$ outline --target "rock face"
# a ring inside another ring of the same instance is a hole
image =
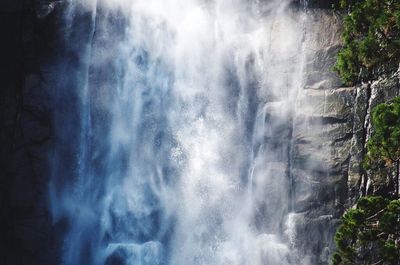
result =
[[[316,10],[310,11],[308,31],[312,34],[307,36],[306,47],[310,52],[306,56],[306,75],[304,87],[297,99],[297,110],[294,118],[293,131],[293,160],[291,169],[293,181],[293,207],[296,226],[296,239],[294,243],[308,258],[305,262],[312,264],[327,264],[330,255],[334,247],[333,237],[341,216],[345,210],[353,205],[360,195],[379,193],[387,184],[379,175],[369,176],[362,169],[361,165],[365,151],[365,144],[371,132],[370,115],[372,108],[380,103],[389,101],[400,93],[399,79],[397,75],[367,84],[354,87],[340,87],[341,83],[337,76],[332,73],[331,69],[335,61],[336,54],[340,47],[340,38],[341,26],[340,19],[329,11]]]
[[[397,76],[376,81],[369,85],[345,88],[332,88],[325,90],[304,90],[299,100],[300,107],[304,96],[308,104],[304,107],[307,111],[301,115],[297,116],[300,126],[295,127],[294,141],[295,151],[294,156],[297,163],[293,164],[294,191],[294,209],[298,216],[297,228],[299,244],[304,244],[303,250],[312,257],[311,264],[326,264],[327,250],[329,254],[334,247],[333,236],[341,216],[345,210],[353,206],[360,195],[383,194],[390,188],[387,179],[379,172],[372,175],[368,172],[364,172],[361,165],[365,154],[365,148],[366,142],[371,133],[370,113],[373,108],[380,103],[389,101],[400,94],[399,80]]]
[[[293,243],[300,252],[300,256],[306,257],[302,264],[327,264],[334,247],[333,236],[346,203],[348,194],[347,189],[347,171],[350,158],[351,142],[353,131],[353,112],[355,93],[354,88],[342,88],[340,79],[331,70],[335,60],[336,54],[340,47],[341,22],[340,18],[330,11],[317,9],[310,10],[306,26],[305,55],[305,76],[302,90],[299,92],[295,114],[293,121],[292,148],[292,167],[291,165],[293,188],[293,212],[292,221],[295,225],[295,239]]]

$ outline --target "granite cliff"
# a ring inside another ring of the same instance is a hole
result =
[[[362,169],[362,163],[365,153],[366,142],[371,133],[370,113],[373,108],[380,103],[389,101],[400,94],[399,78],[397,74],[352,87],[342,87],[341,82],[331,69],[335,61],[336,54],[341,45],[341,17],[332,12],[318,9],[309,11],[311,15],[309,21],[311,29],[309,39],[309,52],[306,71],[308,76],[303,90],[301,91],[297,102],[299,111],[294,117],[293,134],[293,163],[292,168],[294,183],[294,209],[298,214],[293,218],[297,218],[298,244],[302,245],[305,252],[311,254],[311,264],[326,264],[327,259],[334,247],[333,236],[343,213],[347,209],[352,207],[360,196],[385,194],[389,184],[383,174],[367,172]]]

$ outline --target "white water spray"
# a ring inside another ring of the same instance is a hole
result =
[[[301,17],[288,7],[291,1],[189,0],[104,0],[71,4],[66,18],[67,32],[81,42],[80,34],[89,36],[83,40],[90,47],[84,52],[70,40],[70,51],[85,55],[70,67],[76,69],[76,76],[87,76],[76,81],[80,95],[78,112],[80,116],[78,160],[76,168],[68,178],[73,180],[70,185],[57,183],[56,178],[51,185],[53,212],[56,218],[67,218],[68,222],[63,260],[65,264],[122,264],[221,265],[226,264],[277,265],[294,264],[296,259],[291,250],[285,222],[290,210],[290,167],[291,123],[296,97],[302,84],[304,32]]]

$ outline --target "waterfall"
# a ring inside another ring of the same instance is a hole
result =
[[[291,243],[293,239],[291,217],[291,135],[297,95],[302,86],[304,58],[304,10],[293,9],[289,0],[251,1],[233,0],[82,0],[69,2],[63,18],[60,59],[57,68],[55,128],[58,139],[53,156],[53,176],[49,184],[51,210],[54,220],[64,223],[63,264],[206,265],[241,264],[262,265],[286,265],[298,263],[299,258]]]

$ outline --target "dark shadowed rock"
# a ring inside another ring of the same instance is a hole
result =
[[[35,6],[37,18],[42,19],[46,17],[51,13],[52,13],[57,6],[58,5],[63,3],[63,1],[58,1],[54,0],[50,1],[42,0],[37,0]]]
[[[301,6],[305,4],[310,8],[317,8],[328,9],[332,8],[333,5],[337,5],[339,2],[339,0],[294,0],[293,3],[294,5]]]

